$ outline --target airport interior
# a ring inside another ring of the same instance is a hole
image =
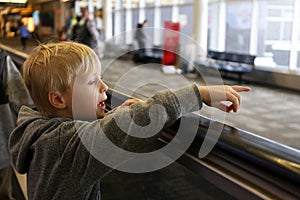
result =
[[[8,80],[13,81],[3,75],[7,69],[15,67],[22,78],[22,65],[36,47],[42,44],[80,41],[74,39],[75,29],[77,25],[81,28],[85,26],[84,13],[85,8],[96,32],[98,51],[94,49],[101,62],[101,79],[108,86],[106,108],[107,113],[128,98],[137,98],[143,101],[162,90],[170,89],[174,91],[194,83],[200,86],[229,85],[238,85],[250,87],[250,91],[241,93],[241,102],[238,112],[227,113],[203,104],[201,110],[183,116],[170,127],[161,127],[162,134],[155,142],[155,148],[167,150],[159,152],[161,159],[150,161],[150,153],[143,153],[144,157],[128,163],[135,166],[129,169],[121,164],[100,177],[101,192],[96,199],[112,200],[125,199],[183,199],[300,199],[300,41],[300,0],[122,0],[0,0],[0,60],[1,84]],[[8,147],[9,135],[5,121],[9,116],[1,107],[0,128],[1,149],[0,160],[0,199],[37,199],[27,178],[29,174],[18,172],[12,163]],[[57,193],[50,196],[44,196],[44,199],[82,199],[72,194]],[[23,24],[29,33],[25,40],[21,34]],[[187,136],[187,146],[180,136],[181,131]],[[24,96],[14,95],[15,91],[6,93],[18,99]],[[8,89],[5,85],[1,85],[1,94]],[[69,190],[77,190],[76,181]],[[88,200],[90,194],[84,194]],[[40,153],[32,150],[32,154]],[[61,173],[62,180],[66,177]]]

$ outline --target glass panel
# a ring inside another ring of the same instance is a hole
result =
[[[179,14],[180,28],[180,32],[184,34],[186,37],[182,37],[180,38],[181,40],[181,44],[185,42],[184,39],[187,37],[190,37],[192,36],[193,30],[193,5],[189,5],[183,6],[183,5],[179,7]]]
[[[283,66],[288,67],[289,65],[289,61],[290,51],[286,50],[279,50],[275,49],[277,50],[272,50],[273,56],[273,58],[276,64],[280,66]]]
[[[259,1],[258,12],[258,20],[257,18],[258,25],[257,29],[258,33],[257,38],[258,36],[257,46],[258,44],[257,51],[257,56],[261,57],[265,57],[264,56],[266,52],[267,54],[265,41],[266,39],[266,32],[268,24],[267,25],[267,20],[266,20],[268,15],[267,2],[265,1]]]
[[[133,27],[133,29],[136,29],[137,28],[138,20],[138,9],[133,9],[132,11],[132,15],[133,23],[132,21]]]
[[[290,45],[291,33],[292,29],[293,11],[293,0],[282,1],[280,0],[275,0],[269,1],[265,0],[263,1],[258,1],[259,5],[259,9],[258,24],[259,22],[258,31],[258,43],[257,56],[264,57],[270,57],[279,65],[288,67],[289,63]]]
[[[226,51],[233,52],[248,53],[249,51],[250,35],[251,17],[252,7],[252,3],[246,2],[240,3],[242,2],[227,2],[227,6],[226,27]]]
[[[270,17],[280,17],[281,15],[281,14],[280,10],[276,9],[270,9],[268,15]]]
[[[164,26],[164,22],[167,21],[171,21],[171,19],[172,7],[168,6],[169,7],[161,7],[161,24],[163,28]]]
[[[283,27],[284,33],[283,38],[281,39],[286,40],[290,40],[291,38],[291,36],[292,32],[291,34],[292,30],[292,22],[287,22],[285,23],[284,24],[284,29]]]
[[[280,23],[276,22],[269,22],[267,25],[267,38],[265,39],[270,40],[279,40],[280,38],[280,31],[279,33],[280,27]]]
[[[289,8],[282,10],[282,16],[285,16],[283,17],[288,18],[292,19],[293,17],[293,9],[292,8]]]
[[[149,27],[153,27],[154,25],[154,10],[152,9],[146,9],[145,12],[146,13],[147,25]]]
[[[161,7],[161,28],[164,28],[164,22],[167,21],[171,21],[172,7],[170,6],[166,7]],[[161,31],[161,45],[163,46],[164,43],[163,38],[164,31]]]
[[[123,36],[124,35],[122,33],[125,32],[126,28],[126,19],[125,21],[126,17],[125,19],[126,15],[124,8],[121,12],[120,10],[121,20],[120,18],[121,24],[120,22],[121,27],[120,31]],[[126,37],[122,37],[120,42],[122,43],[120,44],[124,44],[126,43],[125,38]]]
[[[147,22],[146,27],[154,27],[154,9],[147,9],[145,10]],[[147,31],[145,31],[145,33],[147,37],[146,46],[147,48],[151,48],[153,45],[153,36],[154,34],[153,29],[147,29]]]
[[[215,50],[217,49],[218,45],[218,27],[219,5],[217,4],[209,4],[208,11],[208,41],[207,45],[208,49]]]
[[[154,1],[156,0],[145,0],[146,6],[147,7],[154,7]]]

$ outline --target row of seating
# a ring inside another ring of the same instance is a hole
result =
[[[140,62],[143,63],[161,63],[162,61],[163,53],[161,49],[156,48],[152,48],[150,49],[142,49],[134,50],[133,53],[132,60],[136,63]]]
[[[229,72],[230,73],[237,74],[239,83],[243,82],[242,81],[242,75],[246,73],[250,73],[254,68],[254,63],[256,56],[252,55],[236,53],[232,52],[221,52],[217,51],[209,50],[207,55],[207,59],[203,61],[195,61],[194,64],[196,68],[197,69],[202,70],[198,68],[213,68],[220,71],[221,75],[228,77]]]

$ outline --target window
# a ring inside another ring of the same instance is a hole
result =
[[[125,9],[121,7],[125,5],[121,4],[124,3],[120,0],[114,2],[112,12],[113,25],[112,29],[113,35],[115,38],[114,42],[117,44],[121,45],[125,44],[125,34],[123,34],[125,30],[126,21],[125,20]]]
[[[146,7],[145,12],[147,23],[148,24],[144,27],[146,28],[145,33],[147,37],[146,47],[149,48],[151,48],[153,45],[153,40],[154,30],[151,28],[146,29],[148,28],[146,27],[153,27],[154,25],[154,9],[147,9]]]
[[[252,3],[245,1],[247,2],[233,2],[229,1],[231,2],[227,2],[226,17],[226,42],[225,47],[226,51],[231,52],[248,53],[249,51],[250,39],[251,17],[252,7]]]
[[[172,11],[172,7],[170,6],[166,7],[161,7],[161,24],[163,28],[164,26],[164,22],[167,21],[171,21]]]
[[[266,36],[267,34],[266,40],[272,41],[273,40],[286,40],[286,41],[291,39],[291,32],[293,17],[293,10],[292,6],[274,6],[270,5],[267,9],[267,25]],[[278,16],[274,16],[274,13],[278,14],[276,15]]]
[[[180,38],[182,43],[187,42],[183,40],[185,39],[183,38],[190,37],[193,35],[193,22],[194,24],[193,15],[193,5],[181,5],[179,8],[179,14],[180,28],[180,32],[184,34],[185,36]]]
[[[263,56],[267,54],[273,56],[273,59],[277,65],[287,67],[289,66],[290,53],[291,47],[291,40],[293,20],[293,0],[284,1],[274,0],[272,1],[262,1],[259,12],[260,25],[259,26],[259,37],[258,44],[259,42],[258,50],[259,56]]]
[[[166,6],[168,7],[161,7],[161,28],[164,28],[164,22],[167,21],[171,21],[172,19],[172,7],[170,6]],[[162,45],[164,44],[163,37],[164,31],[161,31],[161,37]]]
[[[223,22],[221,22],[217,19],[219,19],[220,12],[221,14],[219,3],[212,3],[214,4],[209,4],[208,11],[208,40],[207,45],[208,49],[213,50],[218,50],[221,45],[219,39],[219,35],[223,33],[220,29],[219,31],[219,23],[225,23],[225,18]],[[220,49],[223,50],[223,49],[224,48]],[[222,46],[223,48],[223,45]]]

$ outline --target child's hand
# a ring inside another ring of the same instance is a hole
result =
[[[119,109],[123,108],[127,106],[129,106],[140,101],[139,99],[129,99],[125,101],[119,106],[114,109],[114,112],[119,110]]]
[[[201,92],[202,101],[209,106],[215,107],[223,111],[230,112],[232,111],[237,112],[239,108],[241,101],[241,97],[239,93],[237,92],[246,92],[250,91],[250,87],[240,86],[228,86],[224,85],[226,86],[199,86],[200,94]],[[231,104],[228,105],[226,102],[223,101],[229,101]]]
[[[140,101],[141,100],[134,98],[136,99],[130,99],[126,100],[123,104],[119,105],[122,107],[129,106],[135,103]]]

